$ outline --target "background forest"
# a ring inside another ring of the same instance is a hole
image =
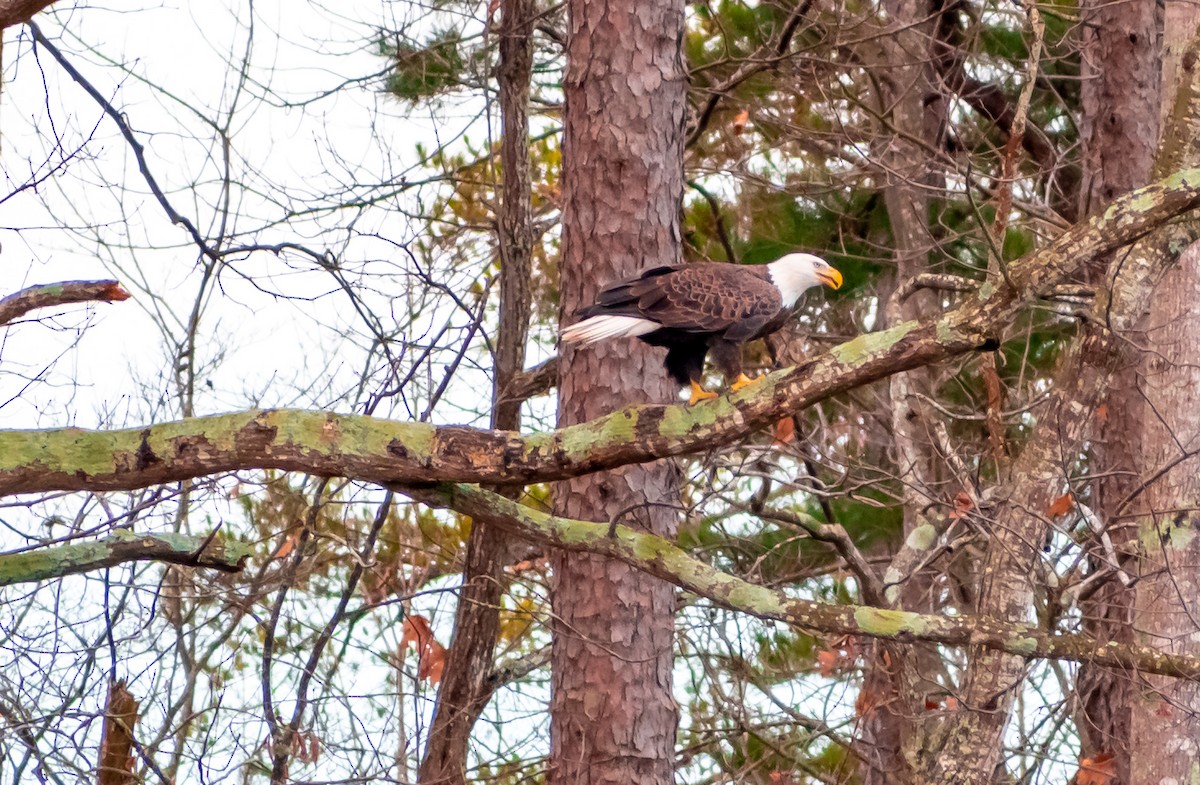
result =
[[[1200,238],[1200,7],[1184,0],[696,0],[533,0],[105,5],[0,0],[4,82],[0,102],[0,427],[0,587],[0,782],[76,783],[795,783],[1182,783],[1200,778],[1200,540],[1196,540]],[[760,384],[689,408],[661,367],[661,352],[631,341],[560,351],[556,334],[604,283],[659,264],[706,260],[759,264],[795,250],[821,254],[846,277],[839,292],[811,292],[788,327],[746,351]]]

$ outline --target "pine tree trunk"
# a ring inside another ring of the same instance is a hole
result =
[[[1200,629],[1197,602],[1200,591],[1200,542],[1195,536],[1200,486],[1200,461],[1186,457],[1200,441],[1198,348],[1200,344],[1200,316],[1195,308],[1200,292],[1200,244],[1191,244],[1160,283],[1139,344],[1150,348],[1141,366],[1142,418],[1140,477],[1148,482],[1130,507],[1142,559],[1132,618],[1137,642],[1159,646],[1170,652],[1196,652]],[[1195,682],[1144,676],[1125,692],[1130,708],[1130,785],[1194,781],[1200,752],[1200,691]],[[1163,103],[1177,117],[1164,135],[1159,170],[1193,164],[1200,157],[1192,130],[1200,113],[1200,29],[1200,10],[1193,4],[1173,0],[1165,4],[1163,38],[1163,93],[1175,99]],[[1169,471],[1158,477],[1159,470],[1174,462]]]
[[[1080,5],[1084,16],[1080,127],[1084,153],[1081,216],[1103,210],[1116,196],[1150,182],[1159,136],[1159,111],[1162,99],[1157,11],[1154,3],[1111,3],[1104,0],[1086,0]],[[1091,472],[1100,479],[1093,484],[1092,508],[1105,524],[1110,543],[1114,543],[1122,573],[1113,572],[1110,555],[1100,541],[1094,542],[1088,570],[1110,572],[1092,595],[1081,602],[1084,630],[1099,639],[1128,643],[1132,641],[1131,618],[1134,592],[1121,578],[1136,573],[1136,552],[1126,544],[1137,541],[1132,523],[1119,517],[1119,506],[1137,484],[1142,405],[1138,382],[1138,359],[1130,344],[1113,347],[1123,355],[1108,392],[1099,437],[1092,442],[1090,457]],[[1116,785],[1129,783],[1130,726],[1129,703],[1135,689],[1129,673],[1084,663],[1077,677],[1078,710],[1075,719],[1081,742],[1080,758],[1113,755]],[[1084,271],[1090,285],[1103,287],[1110,259],[1101,258]],[[1087,324],[1085,333],[1103,328]]]
[[[893,292],[913,276],[929,271],[929,252],[934,244],[928,224],[930,200],[925,189],[931,178],[926,145],[936,148],[943,126],[942,101],[933,89],[931,60],[937,28],[937,4],[928,0],[886,0],[884,7],[891,24],[880,38],[880,62],[877,100],[883,123],[879,139],[878,161],[887,184],[883,192],[895,250]],[[875,641],[867,644],[864,679],[859,700],[862,748],[868,752],[862,767],[863,785],[890,785],[909,781],[911,775],[904,749],[910,744],[924,709],[923,694],[937,690],[936,672],[941,671],[933,646],[897,646],[889,642]],[[936,503],[944,491],[936,488],[938,472],[930,437],[929,410],[919,404],[919,395],[929,395],[932,377],[930,369],[922,368],[892,376],[888,382],[892,436],[896,457],[896,475],[902,489],[904,540],[924,521],[924,512]],[[885,326],[928,318],[936,309],[936,301],[927,291],[901,301],[895,296],[885,297]],[[898,588],[897,607],[912,611],[930,611],[934,606],[929,570],[906,578]]]
[[[1186,457],[1200,446],[1200,367],[1196,362],[1200,345],[1200,314],[1195,307],[1200,298],[1200,244],[1193,244],[1159,285],[1147,340],[1155,350],[1143,369],[1147,411],[1154,414],[1145,418],[1143,465],[1147,474],[1178,460],[1168,473],[1151,481],[1139,508],[1148,511],[1137,519],[1139,540],[1144,550],[1142,576],[1136,588],[1135,626],[1141,642],[1173,653],[1200,652],[1200,537],[1196,537],[1200,521],[1200,457]],[[1132,730],[1131,784],[1138,785],[1194,781],[1200,752],[1200,686],[1189,680],[1142,676],[1132,690]]]
[[[680,50],[684,18],[683,0],[571,0],[565,93],[563,247],[561,294],[564,324],[603,284],[651,266],[677,262],[680,255],[680,213],[686,78]],[[552,660],[551,747],[548,781],[551,785],[594,783],[665,785],[674,781],[674,749],[678,710],[671,691],[675,588],[621,563],[595,556],[558,552],[553,558],[555,631]],[[631,402],[672,400],[679,392],[666,376],[660,351],[626,340],[576,350],[564,345],[560,357],[559,426],[582,422]],[[678,471],[674,463],[659,461],[567,481],[555,487],[555,513],[569,517],[629,524],[672,537],[678,515]]]

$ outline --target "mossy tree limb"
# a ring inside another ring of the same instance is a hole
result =
[[[732,610],[785,623],[812,632],[830,635],[858,635],[904,642],[921,641],[960,646],[975,645],[1021,657],[1093,662],[1149,673],[1194,679],[1200,676],[1200,657],[1167,654],[1147,646],[1101,643],[1082,634],[1057,634],[1026,624],[965,615],[952,617],[851,605],[834,605],[802,600],[715,569],[659,537],[623,526],[560,518],[533,509],[472,485],[447,483],[429,489],[395,488],[422,503],[455,511],[543,545],[604,555],[631,565]]]
[[[24,551],[0,554],[0,587],[22,583],[42,581],[138,561],[153,561],[233,572],[241,571],[250,550],[243,544],[229,541],[215,534],[203,537],[174,534],[139,534],[126,530],[118,530],[101,540],[63,544]]]
[[[781,418],[837,394],[897,373],[985,347],[998,338],[1028,302],[1096,256],[1117,249],[1200,204],[1200,170],[1188,170],[1118,199],[1105,213],[1071,229],[1053,243],[1010,266],[1011,287],[988,287],[932,324],[905,323],[846,342],[805,365],[777,371],[741,393],[693,406],[632,406],[582,424],[539,434],[388,421],[359,416],[288,410],[252,411],[157,424],[146,428],[114,431],[51,429],[0,432],[0,494],[62,490],[129,490],[236,470],[273,468],[382,483],[451,481],[519,484],[560,479],[731,443]]]

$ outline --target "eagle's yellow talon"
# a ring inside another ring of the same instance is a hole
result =
[[[708,399],[714,399],[718,397],[718,393],[704,390],[696,381],[691,381],[691,393],[688,401],[688,405],[694,405],[700,401]]]
[[[737,392],[749,385],[753,384],[761,379],[761,377],[755,378],[751,378],[742,373],[740,373],[735,381],[730,386],[732,391]]]

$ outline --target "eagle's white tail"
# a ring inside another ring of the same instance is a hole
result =
[[[563,329],[561,336],[562,340],[569,343],[590,344],[614,338],[633,337],[647,334],[662,327],[656,322],[636,317],[619,315],[596,315]]]

